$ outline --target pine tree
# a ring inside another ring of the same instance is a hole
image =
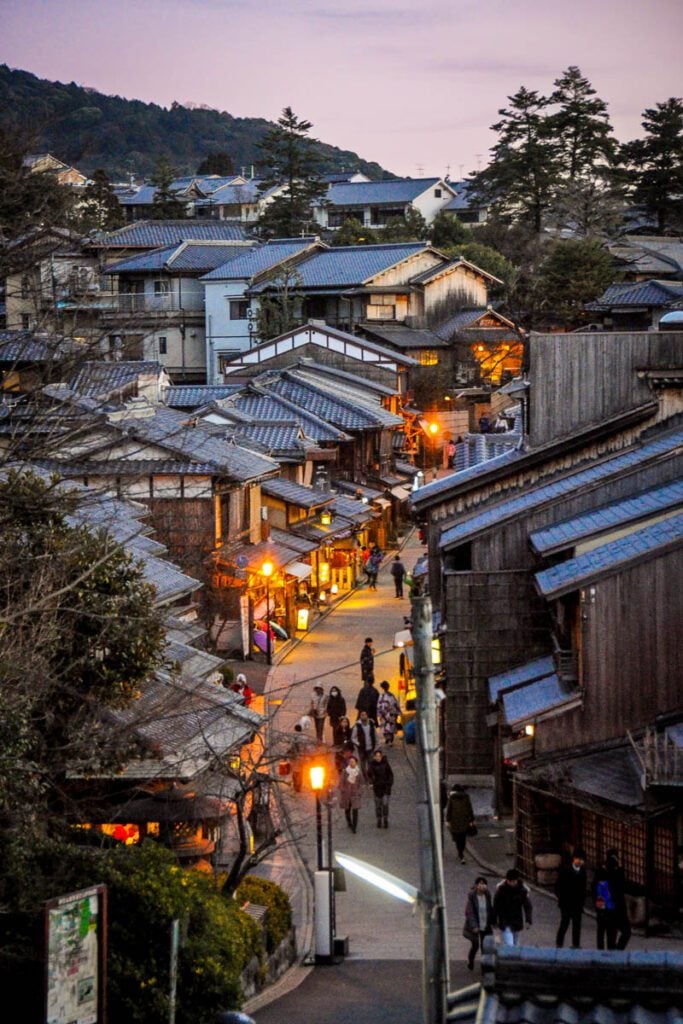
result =
[[[549,128],[547,110],[550,100],[522,86],[515,95],[508,97],[511,106],[500,110],[501,120],[491,127],[499,134],[499,140],[491,151],[493,158],[490,165],[473,178],[473,188],[479,196],[492,205],[496,213],[529,222],[537,234],[543,229],[545,213],[551,205],[560,176],[560,165],[556,142]]]
[[[156,189],[153,202],[151,215],[152,219],[178,219],[186,216],[186,208],[177,197],[177,192],[170,187],[176,174],[168,159],[164,157],[158,161],[154,174],[150,177],[150,182]]]
[[[554,82],[555,90],[550,98],[550,103],[558,106],[558,110],[548,118],[548,130],[555,137],[558,155],[562,162],[562,171],[571,181],[598,173],[612,165],[616,157],[617,145],[613,135],[606,104],[597,95],[591,84],[577,66],[571,66]]]
[[[327,185],[319,178],[317,142],[308,136],[313,123],[298,118],[290,107],[286,107],[274,128],[269,131],[260,147],[262,158],[267,170],[260,186],[261,195],[278,185],[283,185],[282,190],[267,204],[259,221],[259,233],[265,237],[294,237],[308,232],[312,223],[311,206],[326,194]]]
[[[683,229],[683,100],[673,97],[644,111],[642,125],[645,131],[645,137],[626,144],[623,151],[626,162],[630,165],[628,175],[634,187],[633,198],[636,203],[641,205],[645,212],[656,219],[658,233]]]
[[[113,189],[109,178],[103,169],[99,169],[94,172],[91,180],[84,190],[84,201],[80,212],[83,229],[95,228],[99,230],[112,230],[122,225],[123,221],[122,211]]]

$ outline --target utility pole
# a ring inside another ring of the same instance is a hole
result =
[[[447,996],[449,985],[449,968],[441,829],[439,758],[439,734],[431,648],[432,634],[432,611],[430,599],[414,591],[412,598],[412,629],[417,697],[416,705],[417,777],[417,808],[420,864],[420,889],[425,899],[423,914],[423,1024],[445,1024],[447,1013]]]

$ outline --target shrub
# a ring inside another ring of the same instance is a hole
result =
[[[286,936],[292,925],[292,913],[290,900],[286,893],[276,884],[266,879],[252,875],[248,875],[241,881],[235,895],[238,906],[248,902],[267,907],[265,922],[268,953],[272,952]]]

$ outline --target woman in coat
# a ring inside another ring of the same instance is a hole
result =
[[[452,788],[448,798],[446,809],[446,818],[453,840],[456,844],[458,854],[461,864],[465,863],[464,856],[468,829],[474,824],[474,813],[470,798],[461,785],[455,784]]]
[[[373,789],[375,804],[377,827],[388,828],[388,817],[389,801],[394,779],[393,771],[385,755],[378,749],[374,753],[368,767],[368,777]]]
[[[396,734],[398,717],[400,713],[400,706],[396,697],[390,690],[388,681],[385,680],[380,683],[380,688],[381,692],[378,699],[377,706],[378,721],[382,730],[385,744],[392,745]]]
[[[338,745],[336,734],[338,724],[341,718],[346,715],[346,702],[341,692],[337,686],[332,686],[329,691],[327,703],[327,714],[329,718],[332,732],[334,745]]]
[[[483,945],[483,939],[488,935],[492,935],[493,921],[493,911],[492,900],[485,876],[480,876],[475,879],[474,885],[467,897],[465,908],[465,921],[463,929],[463,936],[469,940],[471,945],[467,960],[468,969],[473,970],[476,953]]]
[[[353,833],[357,831],[358,812],[362,802],[363,778],[360,766],[356,757],[351,755],[341,774],[339,786],[340,798],[340,805],[344,811],[347,822]]]

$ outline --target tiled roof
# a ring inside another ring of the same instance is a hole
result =
[[[336,398],[329,392],[306,381],[299,379],[293,374],[285,372],[268,382],[268,390],[284,397],[339,427],[344,430],[360,430],[375,429],[381,426],[403,425],[402,417],[397,417],[378,406],[372,411],[368,406]]]
[[[195,205],[199,207],[207,207],[223,205],[231,205],[254,204],[259,200],[259,192],[253,181],[236,185],[225,182],[217,187],[211,189],[206,199],[197,199]]]
[[[214,401],[230,396],[240,389],[240,384],[230,385],[178,385],[165,388],[165,402],[168,407],[173,408],[190,410],[202,407]]]
[[[296,533],[301,536],[316,541],[316,546],[326,543],[335,538],[348,537],[352,535],[354,527],[349,519],[333,514],[330,525],[325,525],[317,521],[306,522],[292,526],[291,532]]]
[[[556,499],[574,493],[583,487],[591,487],[619,474],[631,471],[653,459],[660,459],[674,453],[683,443],[683,430],[677,430],[624,451],[583,468],[578,468],[548,483],[527,489],[522,493],[491,505],[481,512],[465,519],[443,532],[439,545],[442,550],[453,547],[490,528]],[[490,469],[492,462],[483,465],[486,470]]]
[[[164,268],[168,260],[177,249],[176,244],[162,248],[153,250],[146,250],[126,259],[119,261],[104,269],[104,274],[117,274],[121,272],[148,271],[159,270]]]
[[[133,190],[118,194],[118,201],[123,206],[151,205],[154,201],[157,190],[155,186],[147,184],[148,185],[142,185]]]
[[[143,574],[146,581],[155,587],[157,594],[157,603],[162,604],[170,601],[174,601],[199,589],[202,585],[198,580],[186,575],[169,562],[152,555],[146,555],[142,561]]]
[[[666,511],[683,504],[683,480],[678,480],[624,500],[613,503],[534,532],[530,534],[530,541],[533,548],[540,553],[545,554],[575,545],[583,539]]]
[[[581,694],[578,687],[565,684],[553,673],[502,694],[503,713],[506,723],[513,725],[535,718],[554,709],[556,710]]]
[[[360,375],[331,366],[317,363],[309,359],[298,362],[293,368],[303,377],[317,379],[329,377],[340,381],[346,384],[360,386],[364,389],[386,397],[391,397],[396,394],[396,389],[381,384]]]
[[[410,202],[429,189],[443,184],[439,178],[421,178],[417,179],[400,179],[387,181],[336,183],[329,186],[325,201],[334,206],[372,205]],[[444,192],[443,199],[450,193]]]
[[[448,342],[443,339],[433,332],[426,329],[415,329],[404,326],[388,326],[369,324],[364,325],[364,329],[373,336],[401,350],[448,348]]]
[[[204,273],[243,254],[249,247],[242,244],[190,241],[177,245],[138,254],[130,258],[118,262],[106,269],[105,273],[114,274],[125,272],[143,272],[163,269],[174,273],[185,272]]]
[[[227,280],[249,280],[274,268],[283,261],[291,259],[303,253],[317,242],[314,238],[301,238],[303,239],[273,240],[261,246],[251,248],[236,259],[232,259],[224,265],[218,266],[202,278],[206,281]]]
[[[280,499],[287,503],[308,509],[323,507],[331,504],[332,496],[315,489],[294,483],[280,477],[264,482],[261,488],[264,494]]]
[[[544,656],[525,663],[525,664],[488,678],[488,689],[490,702],[495,702],[501,690],[520,685],[551,674],[555,668],[554,659],[550,656]]]
[[[93,241],[96,246],[107,248],[145,248],[149,249],[169,246],[190,239],[229,241],[244,240],[249,236],[241,224],[216,220],[200,220],[178,219],[165,221],[139,221],[111,232],[104,232],[95,236]]]
[[[455,191],[455,197],[446,204],[443,209],[449,211],[454,211],[467,210],[471,207],[477,208],[482,204],[478,196],[472,191],[471,184],[466,181],[461,181],[456,183],[449,182],[450,187]]]
[[[414,508],[418,509],[424,504],[430,502],[442,495],[446,495],[451,489],[460,484],[475,480],[498,467],[505,467],[522,459],[527,453],[517,448],[510,448],[504,452],[460,471],[430,482],[421,487],[411,495],[411,502]]]
[[[194,425],[188,422],[182,414],[170,409],[155,406],[153,416],[132,417],[118,422],[129,434],[186,456],[194,462],[212,465],[214,473],[225,475],[235,481],[244,482],[269,475],[279,468],[277,463],[268,457],[254,453],[216,437],[199,422]]]
[[[449,272],[459,266],[463,266],[475,271],[491,280],[501,283],[499,279],[488,273],[462,257],[454,258],[440,265],[430,268],[411,279],[411,283],[416,284],[426,284],[431,280],[445,272]]]
[[[576,753],[569,750],[563,753],[554,753],[551,764],[545,763],[524,770],[524,776],[533,780],[538,779],[549,789],[561,792],[564,800],[570,800],[580,806],[592,808],[601,807],[604,811],[605,803],[618,805],[623,813],[635,820],[641,819],[646,803],[642,782],[642,769],[635,750],[628,739],[602,745],[598,750]]]
[[[488,310],[484,307],[475,308],[458,311],[445,321],[439,325],[437,329],[440,336],[446,339],[450,339],[453,334],[471,327],[475,324],[478,319],[484,315]]]
[[[536,574],[536,583],[541,593],[549,599],[577,589],[591,581],[611,575],[634,561],[652,557],[683,544],[683,513],[656,523],[637,532],[631,533]]]
[[[291,532],[272,527],[270,531],[270,537],[273,542],[284,546],[300,554],[306,554],[318,549],[318,542],[310,540],[291,533]]]
[[[370,504],[346,495],[336,495],[333,499],[331,506],[333,513],[349,520],[355,523],[359,523],[371,520],[375,516],[375,511]]]
[[[305,442],[302,436],[302,428],[298,422],[290,420],[255,423],[247,423],[236,426],[234,436],[239,443],[254,442],[268,453],[278,454],[299,452],[303,455],[305,448]]]
[[[337,289],[361,285],[397,264],[428,248],[427,244],[418,242],[380,245],[338,247],[327,249],[311,256],[297,265],[298,289],[318,288],[330,288]],[[265,281],[255,286],[251,291],[257,293],[269,287],[269,282]]]
[[[6,363],[39,362],[55,357],[55,351],[43,339],[39,339],[30,331],[2,330],[0,334],[0,362]]]
[[[81,368],[70,383],[70,387],[81,395],[93,398],[105,398],[110,395],[137,382],[141,375],[152,375],[159,377],[164,371],[163,365],[156,361],[141,361],[101,362],[86,362]]]
[[[294,417],[300,424],[306,435],[317,442],[326,441],[339,441],[348,440],[349,436],[323,417],[313,413],[307,405],[275,392],[271,387],[259,385],[258,390],[250,387],[243,393],[230,398],[224,405],[228,409],[234,407],[258,421],[277,420]]]
[[[640,282],[612,284],[606,290],[598,299],[586,305],[585,309],[597,309],[627,306],[638,306],[659,307],[671,305],[683,301],[683,282],[678,282],[658,280]]]

